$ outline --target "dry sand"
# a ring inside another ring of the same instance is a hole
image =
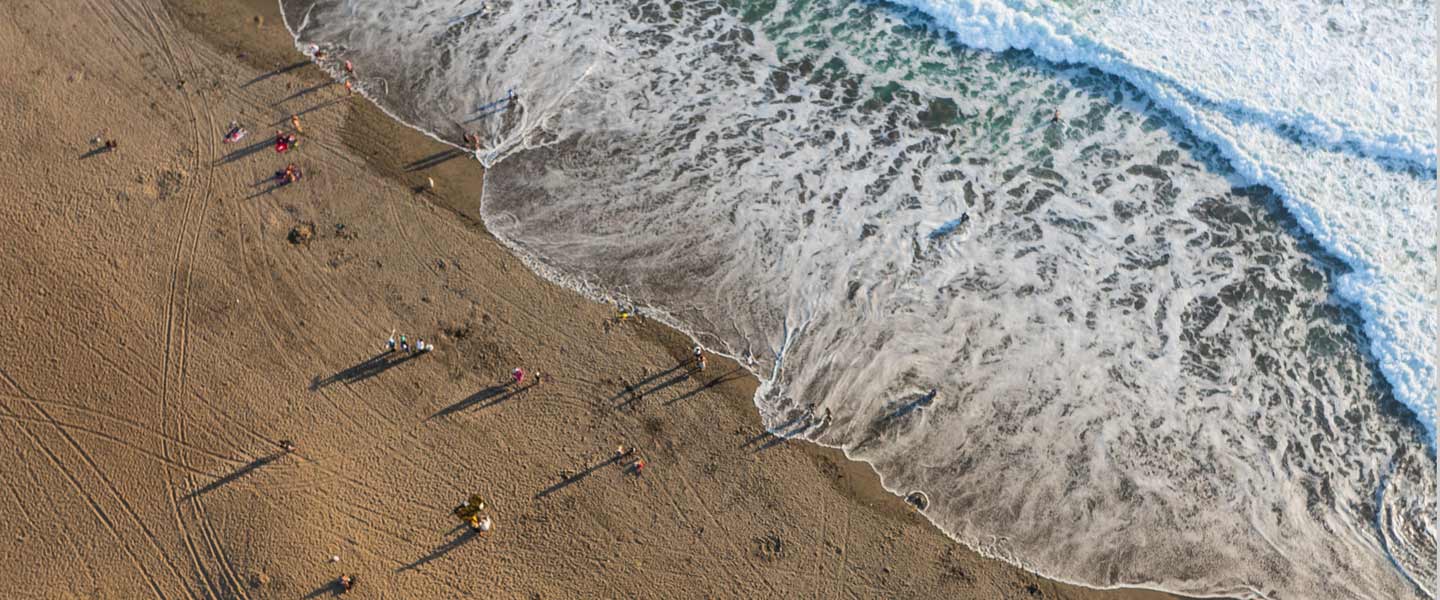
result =
[[[539,280],[474,222],[483,174],[477,164],[393,122],[359,96],[350,97],[295,52],[272,0],[0,2],[0,243],[0,335],[11,343],[0,362],[0,503],[0,594],[7,598],[329,598],[341,573],[357,575],[356,598],[867,597],[1022,598],[1161,598],[1145,591],[1099,592],[1050,582],[956,545],[879,485],[872,471],[830,450],[776,439],[762,430],[750,401],[755,381],[726,361],[713,360],[703,374],[674,367],[688,354],[686,338],[652,322],[613,323],[614,310]],[[469,534],[450,509],[476,492],[486,498],[496,529],[484,535]],[[435,353],[404,360],[377,356],[390,329],[435,342]],[[298,112],[305,130],[298,150],[278,156],[267,143]],[[545,384],[512,390],[499,385],[516,365],[545,372]],[[618,443],[636,447],[648,466],[639,477],[611,458]],[[302,182],[276,189],[267,178],[290,161],[304,169]],[[232,118],[252,130],[238,145],[220,141]],[[102,131],[120,147],[98,152],[89,141]],[[428,176],[439,184],[434,194],[413,190]],[[310,239],[291,243],[290,232],[311,226]],[[295,454],[279,452],[284,439],[296,440]]]

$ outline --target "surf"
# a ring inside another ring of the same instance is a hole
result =
[[[488,173],[480,214],[492,232],[548,278],[604,298],[639,304],[717,352],[742,358],[763,381],[755,405],[768,424],[871,463],[892,492],[925,491],[928,517],[958,541],[1052,577],[1097,586],[1142,586],[1198,595],[1341,597],[1431,594],[1412,583],[1433,579],[1434,460],[1411,412],[1425,409],[1423,338],[1434,229],[1432,176],[1405,157],[1416,138],[1391,139],[1384,120],[1279,107],[1191,82],[1124,47],[1099,52],[1101,37],[1079,41],[1080,24],[1041,20],[1050,4],[953,3],[992,11],[957,22],[902,5],[822,0],[682,3],[600,1],[561,7],[524,2],[391,4],[367,0],[284,2],[294,20],[307,19],[296,43],[317,43],[374,74],[359,87],[395,116],[452,143],[476,135]],[[512,89],[521,101],[476,121],[473,113]],[[1092,50],[1118,71],[1044,51]],[[940,392],[922,407],[912,401],[932,388]]]

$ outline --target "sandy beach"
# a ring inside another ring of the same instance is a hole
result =
[[[757,382],[737,365],[719,358],[694,371],[687,337],[645,318],[617,320],[615,310],[535,277],[477,222],[484,172],[475,160],[396,123],[359,95],[350,95],[295,50],[272,0],[62,2],[0,4],[0,162],[5,200],[0,206],[0,277],[5,283],[0,332],[13,345],[0,362],[0,429],[3,433],[0,587],[8,598],[315,598],[339,593],[338,576],[353,575],[355,598],[789,598],[1161,598],[1162,594],[1132,590],[1098,591],[1050,581],[955,544],[881,484],[871,470],[836,451],[774,437],[763,429],[750,402]],[[478,493],[495,528],[474,533],[451,510]],[[431,354],[384,353],[390,331],[435,344]],[[291,114],[301,122],[298,147],[279,155],[271,147],[276,131],[292,132]],[[273,175],[291,163],[304,173],[300,182],[278,186]],[[221,140],[233,120],[250,132],[235,144]],[[522,385],[509,383],[516,367],[528,372]]]

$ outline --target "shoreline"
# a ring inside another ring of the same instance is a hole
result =
[[[847,490],[856,502],[887,502],[890,510],[921,516],[930,527],[966,551],[1063,584],[1097,592],[1139,592],[1160,594],[1164,597],[1201,599],[1224,598],[1228,596],[1182,596],[1162,588],[1137,585],[1098,586],[1051,577],[1002,557],[990,555],[952,536],[922,511],[913,509],[905,500],[906,494],[891,489],[885,485],[883,475],[868,461],[851,457],[846,448],[830,446],[804,438],[786,438],[800,444],[803,449],[822,463],[838,462],[852,474],[849,483],[854,484],[856,475],[863,481]],[[596,304],[617,305],[613,294],[587,282],[566,282],[541,258],[532,254],[514,242],[495,235],[484,222],[479,210],[484,198],[484,180],[482,175],[473,208],[468,208],[450,195],[420,194],[427,201],[439,205],[470,226],[479,234],[494,240],[523,263],[535,275],[550,284],[580,294]],[[422,127],[407,122],[383,106],[357,85],[356,94],[365,110],[380,112],[362,118],[387,120],[401,127],[412,136],[421,136],[458,153],[455,158],[462,163],[476,162],[475,168],[487,171],[470,150]],[[338,85],[344,78],[335,68],[327,68],[304,54],[295,32],[281,7],[281,0],[272,0],[280,20],[291,41],[292,54],[306,60]],[[652,320],[689,340],[690,344],[703,345],[698,338],[662,309],[645,305],[645,315],[637,314],[642,320]],[[751,395],[752,406],[765,386],[758,374],[744,364],[741,358],[706,348],[706,352],[727,359],[748,373],[746,385],[755,390]],[[376,165],[385,176],[420,190],[419,176],[408,178],[392,165]],[[373,149],[356,143],[350,150],[368,158],[374,156]],[[622,298],[625,302],[638,306],[632,298]],[[422,174],[431,170],[427,167],[414,172]],[[250,0],[262,4],[271,0]],[[841,460],[835,462],[835,453]]]
[[[137,44],[65,78],[64,55],[23,96],[35,122],[12,125],[37,158],[8,156],[19,197],[51,201],[21,205],[1,223],[11,239],[3,272],[33,304],[8,308],[3,331],[19,339],[53,339],[63,323],[90,324],[84,343],[42,349],[6,364],[8,426],[22,429],[40,451],[18,448],[4,479],[23,483],[58,507],[53,515],[20,501],[19,540],[0,541],[0,554],[20,565],[2,579],[21,596],[46,589],[79,597],[324,595],[338,572],[360,572],[359,597],[434,597],[494,593],[556,597],[811,594],[817,597],[1172,598],[1141,588],[1096,589],[1044,579],[968,549],[887,490],[871,465],[833,448],[756,433],[755,378],[722,376],[655,406],[670,390],[643,390],[624,411],[596,406],[594,396],[641,387],[691,346],[688,334],[648,321],[600,331],[610,309],[537,276],[464,207],[485,175],[463,155],[446,158],[441,142],[396,120],[367,99],[336,97],[300,112],[312,128],[297,156],[309,175],[294,188],[251,193],[243,186],[272,167],[212,141],[230,114],[249,118],[263,141],[265,121],[294,110],[269,100],[298,81],[300,100],[332,92],[334,83],[289,45],[276,48],[277,1],[166,0],[125,6],[150,19],[117,18],[95,27],[92,15],[44,16],[17,6],[17,62],[32,66],[56,55],[52,30],[79,24],[92,54],[118,38]],[[427,317],[438,331],[439,353],[383,372],[357,371],[355,330],[377,345],[386,321],[424,330]],[[494,501],[499,527],[491,538],[441,538],[450,501],[479,487]],[[74,140],[97,119],[124,142],[120,150],[83,158],[72,174],[38,168],[39,161],[72,161]],[[473,400],[516,362],[548,373],[544,389],[510,401],[529,387]],[[604,471],[596,458],[620,439],[656,465],[643,478]],[[284,241],[288,229],[307,223],[320,234],[304,246]],[[288,438],[300,440],[294,460],[261,449]],[[92,386],[72,382],[77,365],[98,371]],[[711,373],[744,371],[730,360],[715,360]],[[436,193],[415,192],[426,176],[437,179]],[[167,32],[170,15],[187,31]],[[233,64],[212,62],[202,45]],[[43,565],[16,556],[52,558]]]
[[[1159,594],[1163,597],[1197,600],[1223,599],[1229,596],[1186,596],[1158,587],[1135,585],[1097,586],[1050,576],[1002,557],[989,554],[956,538],[922,511],[911,507],[905,499],[907,494],[919,492],[929,494],[929,490],[896,491],[885,484],[883,475],[867,460],[852,457],[847,448],[828,445],[801,437],[785,439],[795,441],[821,461],[834,461],[828,454],[839,454],[841,463],[853,468],[863,465],[868,473],[860,473],[861,486],[878,487],[879,495],[860,488],[851,488],[850,493],[857,502],[864,496],[889,495],[881,499],[907,513],[911,512],[924,518],[928,525],[953,543],[988,560],[998,561],[1059,583],[1097,592],[1142,592]],[[540,257],[534,255],[516,243],[492,233],[479,211],[484,199],[483,177],[471,216],[465,207],[446,196],[423,194],[427,201],[436,203],[476,229],[478,233],[496,241],[519,260],[534,274],[550,284],[580,294],[596,304],[642,306],[627,297],[617,299],[613,293],[603,291],[593,283],[567,281]],[[636,316],[643,320],[652,319],[690,340],[691,344],[702,346],[711,355],[724,357],[748,373],[748,385],[754,389],[751,402],[755,404],[767,385],[754,370],[745,365],[741,357],[719,352],[703,344],[695,333],[688,330],[664,310],[643,304],[644,311],[637,311]],[[380,112],[379,118],[387,119],[418,135],[459,152],[458,160],[479,162],[472,151],[420,126],[406,122],[357,86],[356,91],[368,108]],[[278,11],[286,32],[291,37],[294,54],[309,59],[303,52],[296,33],[283,11]],[[343,75],[311,59],[310,63],[337,83],[345,79]],[[386,176],[407,183],[400,172],[388,170]],[[365,147],[351,147],[357,153],[366,154]],[[278,7],[282,0],[273,0]],[[477,167],[488,172],[484,165]]]

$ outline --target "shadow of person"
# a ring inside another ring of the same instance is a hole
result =
[[[440,558],[474,538],[478,537],[479,533],[471,529],[467,528],[461,534],[439,545],[428,554],[411,563],[397,568],[395,572],[402,572],[415,569],[427,563]]]
[[[533,382],[522,387],[516,388],[511,384],[501,384],[488,387],[473,394],[432,414],[427,420],[445,416],[471,408],[484,409],[497,405],[526,391],[537,384]]]
[[[537,493],[533,498],[540,499],[566,488],[582,480],[598,470],[612,464],[620,461],[629,456],[630,452],[617,454],[606,460],[595,464],[588,467],[582,471],[569,476],[557,483]]]
[[[342,596],[346,591],[337,578],[313,590],[303,598],[306,600],[326,595],[335,596]]]
[[[285,453],[281,452],[256,459],[233,472],[222,477],[186,495],[184,499],[190,499],[207,493],[235,481],[276,460]]]
[[[313,380],[309,390],[314,391],[338,383],[356,383],[372,377],[412,359],[421,353],[387,352],[382,352],[323,379],[317,378]]]

